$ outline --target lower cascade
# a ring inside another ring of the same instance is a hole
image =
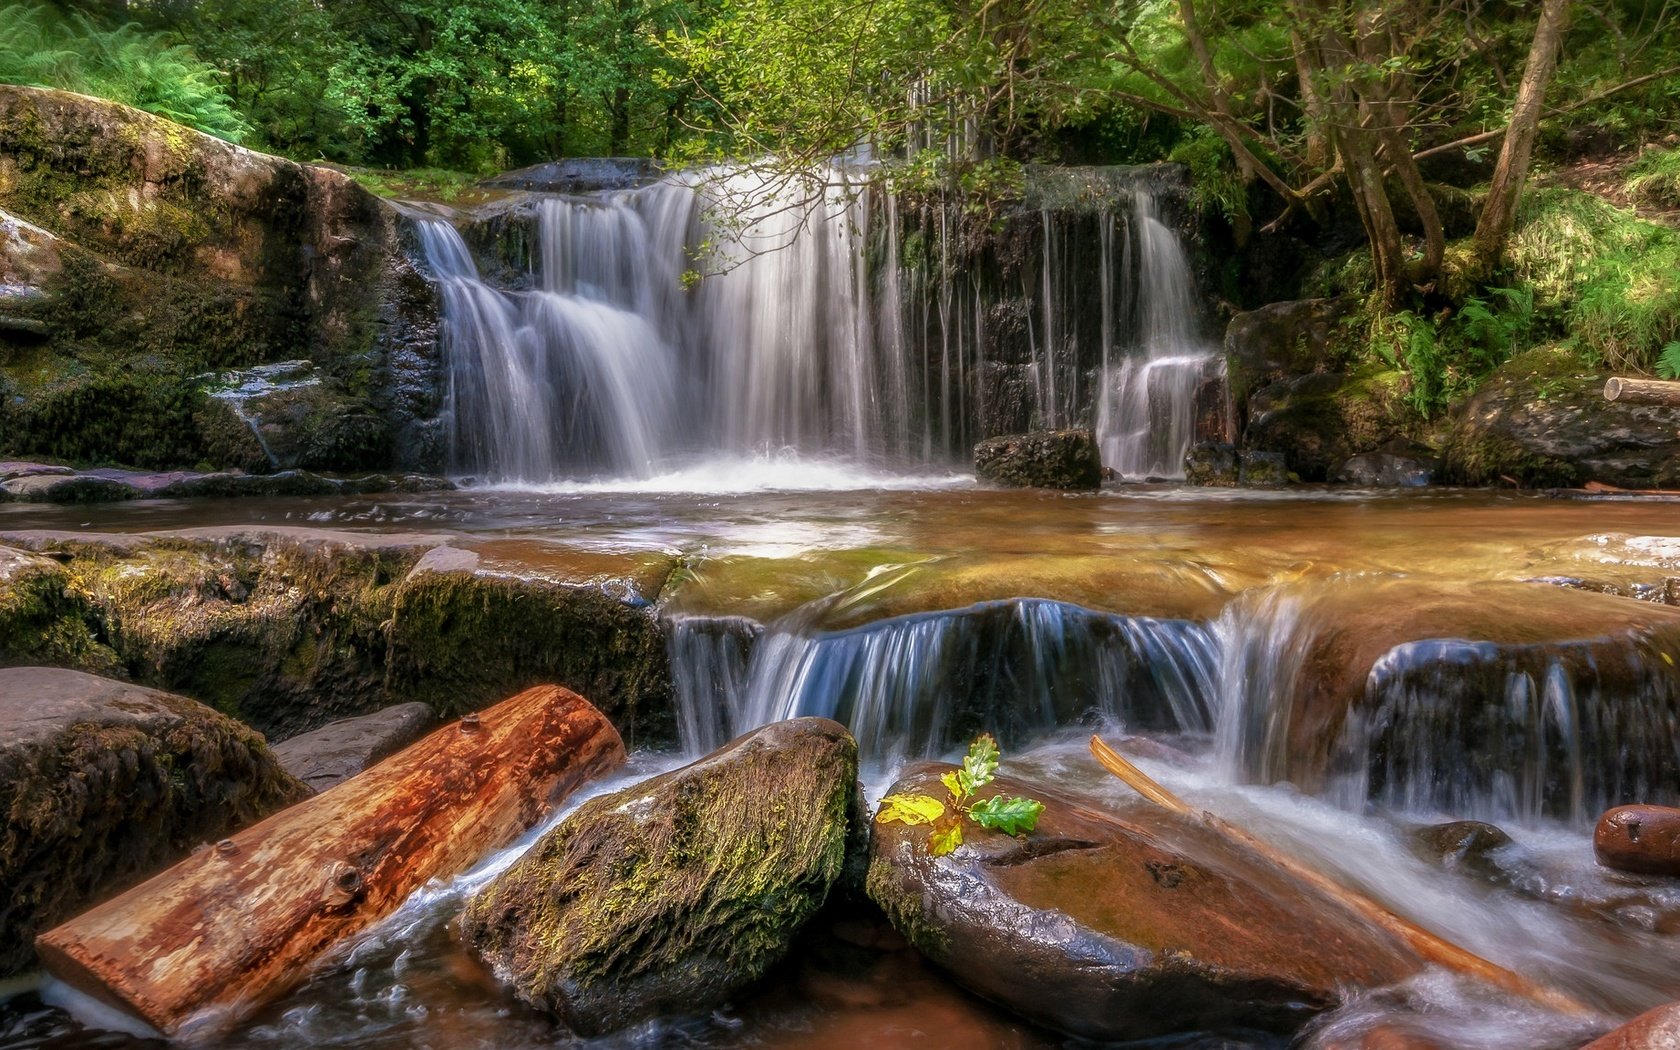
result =
[[[840,460],[876,472],[956,466],[980,437],[1020,430],[1094,426],[1107,463],[1125,478],[1179,477],[1200,418],[1223,413],[1222,360],[1200,337],[1200,309],[1190,262],[1147,174],[1111,174],[1100,203],[1086,213],[1045,208],[1010,234],[1036,243],[1037,260],[1014,261],[993,288],[957,276],[961,213],[929,205],[906,217],[903,203],[867,170],[832,166],[798,178],[721,168],[674,175],[642,188],[580,196],[534,195],[494,221],[524,231],[515,265],[481,273],[468,237],[443,218],[419,220],[423,254],[442,291],[446,375],[445,417],[452,468],[466,475],[517,483],[655,476],[716,457],[802,456]]]

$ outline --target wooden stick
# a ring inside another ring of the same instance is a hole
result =
[[[1624,377],[1612,377],[1605,383],[1604,396],[1608,401],[1632,404],[1644,404],[1680,407],[1680,382]]]
[[[208,1042],[304,976],[315,961],[336,943],[395,910],[426,881],[456,875],[538,822],[562,796],[625,760],[621,738],[604,716],[580,696],[558,687],[543,685],[451,724],[335,787],[274,815],[36,939],[37,952],[48,972],[76,988],[136,1015],[167,1036]]]
[[[1098,763],[1148,800],[1177,815],[1190,819],[1244,846],[1405,942],[1414,952],[1427,961],[1482,980],[1554,1010],[1575,1015],[1591,1015],[1596,1012],[1561,991],[1538,984],[1450,942],[1400,916],[1374,900],[1335,881],[1215,815],[1196,811],[1094,735],[1089,746]]]

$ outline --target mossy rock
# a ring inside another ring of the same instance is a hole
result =
[[[760,978],[787,954],[796,933],[820,909],[842,872],[856,787],[857,747],[842,725],[825,719],[800,718],[758,729],[696,763],[583,805],[468,905],[460,924],[467,943],[526,1001],[556,1014],[581,1035],[603,1034],[654,1016],[710,1010]]]
[[[45,664],[105,673],[117,672],[120,664],[115,654],[96,637],[94,616],[85,598],[74,587],[69,572],[53,560],[0,545],[0,666],[32,664]]]
[[[67,670],[19,668],[0,671],[0,976],[31,967],[33,936],[182,857],[195,845],[221,837],[309,794],[305,787],[282,770],[257,732],[185,698]]]
[[[1249,416],[1242,443],[1247,450],[1283,453],[1289,470],[1305,481],[1325,481],[1335,467],[1352,456],[1396,443],[1411,443],[1423,425],[1404,400],[1406,377],[1396,370],[1365,370],[1355,373],[1318,373],[1272,383],[1249,398]]]
[[[1091,430],[1074,429],[1058,431],[1043,431],[985,439],[974,447],[975,471],[980,480],[1004,486],[1075,490],[1087,490],[1101,487],[1102,465],[1095,434]]]

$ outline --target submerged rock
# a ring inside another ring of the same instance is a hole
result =
[[[1402,488],[1423,487],[1432,483],[1437,466],[1432,459],[1387,452],[1370,452],[1352,456],[1345,460],[1332,472],[1331,480],[1345,484],[1379,488]]]
[[[306,788],[282,769],[258,733],[189,699],[73,671],[41,668],[0,669],[0,855],[0,975],[30,966],[33,937],[90,903],[134,883],[183,856],[192,846],[219,838],[309,794]]]
[[[1613,808],[1600,817],[1594,831],[1594,852],[1599,864],[1618,870],[1653,875],[1680,876],[1680,808],[1649,805],[1627,805]]]
[[[1448,870],[1464,870],[1483,875],[1497,873],[1497,865],[1489,858],[1491,853],[1512,843],[1511,837],[1497,826],[1480,821],[1460,820],[1422,827],[1415,830],[1413,838],[1416,849],[1422,856]]]
[[[796,932],[820,908],[842,870],[857,767],[857,746],[841,725],[825,719],[800,718],[758,729],[692,765],[584,804],[469,904],[460,922],[465,939],[524,1000],[556,1014],[581,1035],[599,1035],[656,1015],[705,1011],[759,978],[787,953]]]
[[[334,786],[416,741],[436,726],[439,720],[430,707],[420,702],[395,705],[367,715],[336,721],[316,730],[289,739],[274,746],[273,751],[284,769],[317,793]]]
[[[1081,490],[1101,487],[1102,465],[1095,435],[1091,430],[1044,431],[990,438],[977,444],[974,451],[976,472],[980,480],[1007,486]]]
[[[1582,1048],[1580,1050],[1680,1050],[1680,1002],[1651,1009]]]
[[[1196,1029],[1257,1028],[1291,1032],[1314,1013],[1337,1004],[1349,989],[1390,984],[1417,971],[1422,964],[1396,941],[1262,859],[1142,803],[1113,817],[1031,783],[997,779],[997,793],[1036,796],[1046,807],[1035,832],[1018,839],[968,826],[965,845],[944,858],[927,854],[927,828],[876,824],[871,852],[868,891],[912,944],[969,988],[1035,1021],[1081,1037],[1100,1040],[1146,1039]],[[890,790],[943,795],[938,768],[912,773]]]

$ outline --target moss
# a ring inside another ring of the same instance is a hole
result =
[[[0,666],[35,664],[58,666],[108,674],[119,670],[117,656],[97,638],[95,617],[84,597],[73,589],[71,578],[63,568],[47,560],[9,554],[0,547]]]
[[[711,1005],[761,976],[787,952],[795,933],[821,907],[843,867],[857,768],[856,746],[841,726],[826,720],[802,719],[766,727],[694,765],[585,804],[469,905],[461,924],[467,940],[513,978],[520,997],[558,1013],[584,1035],[611,1030],[650,1015]]]

